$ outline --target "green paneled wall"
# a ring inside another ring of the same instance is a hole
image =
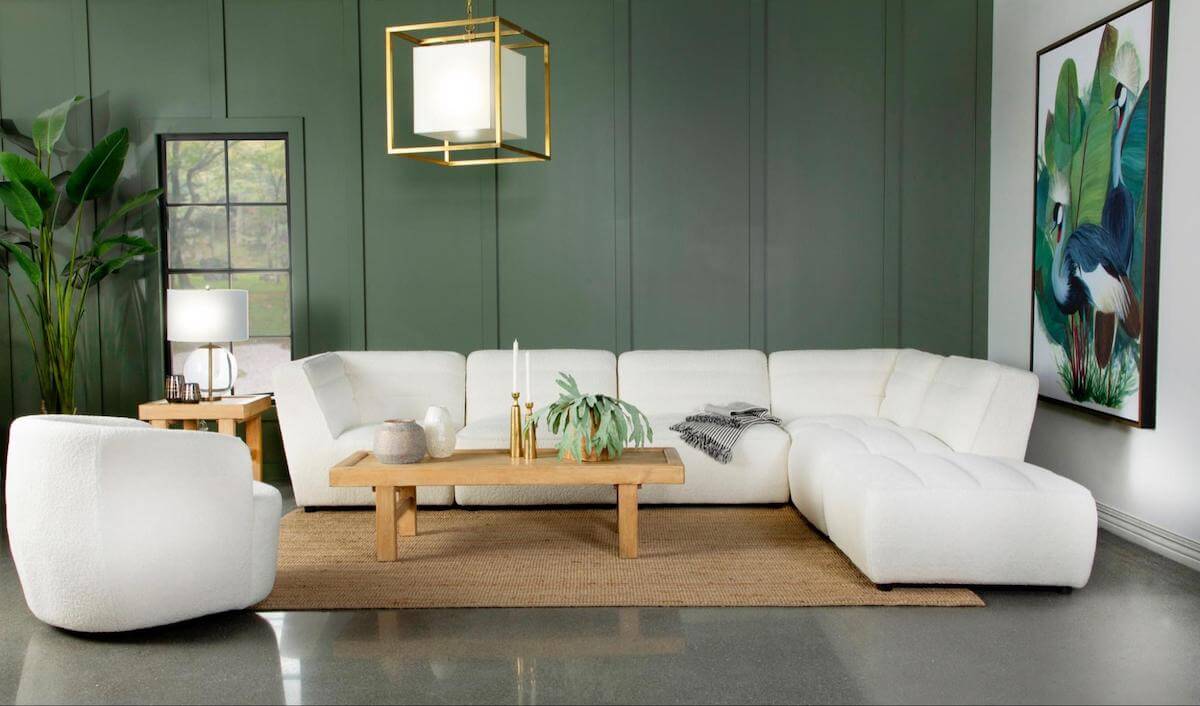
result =
[[[349,349],[478,349],[520,337],[527,346],[784,348],[907,345],[954,353],[984,353],[987,104],[990,70],[990,0],[501,0],[476,2],[476,14],[502,13],[550,38],[553,45],[554,160],[548,164],[446,169],[385,155],[383,29],[390,24],[452,18],[462,10],[453,0],[6,0],[0,4],[0,113],[26,124],[38,110],[76,92],[94,96],[72,123],[71,141],[83,147],[119,126],[137,128],[170,118],[303,120],[307,272],[298,274],[297,352]],[[83,410],[126,415],[161,386],[160,286],[155,262],[106,282],[85,329]],[[0,417],[35,411],[38,396],[28,374],[29,352],[5,305],[0,310]],[[129,190],[140,187],[153,143],[144,134],[129,168]],[[397,72],[397,109],[408,110],[408,73]],[[276,439],[267,460],[280,458]]]

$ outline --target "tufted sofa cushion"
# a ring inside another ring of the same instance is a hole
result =
[[[838,457],[850,454],[870,454],[920,452],[927,453],[950,453],[951,449],[941,440],[925,431],[909,427],[902,427],[885,418],[842,416],[798,418],[786,426],[791,438],[788,466],[788,473],[792,503],[819,530],[828,531],[825,515],[824,498],[830,477],[838,472]]]
[[[878,584],[915,583],[944,583],[994,585],[1035,585],[1083,587],[1090,576],[1096,541],[1098,512],[1088,489],[1046,470],[1021,461],[967,454],[890,453],[886,454],[839,456],[824,497],[829,536],[868,578]]]
[[[707,403],[721,404],[739,401],[770,407],[770,393],[767,358],[762,352],[753,350],[728,350],[724,351],[635,351],[622,354],[618,362],[619,391],[621,398],[637,406],[648,416],[667,414],[687,414]]]
[[[768,362],[773,413],[786,421],[806,415],[859,415],[873,417],[877,415],[899,351],[895,350],[866,349],[858,350],[785,351],[771,354]]]
[[[617,392],[617,359],[613,353],[601,350],[547,349],[529,351],[531,368],[532,399],[538,409],[557,399],[562,392],[556,383],[560,371],[573,375],[584,393],[600,393],[615,396]],[[503,445],[507,444],[509,412],[512,402],[512,352],[506,349],[474,351],[467,359],[466,384],[467,423],[472,426],[484,420],[499,420],[503,429],[501,437]],[[521,352],[518,364],[518,384],[523,390],[525,383],[525,352]],[[528,401],[528,393],[523,393],[522,404]]]

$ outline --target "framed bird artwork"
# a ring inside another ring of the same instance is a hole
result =
[[[1038,52],[1032,283],[1031,369],[1040,377],[1042,398],[1147,429],[1155,425],[1155,388],[1162,163],[1169,0],[1142,0]]]

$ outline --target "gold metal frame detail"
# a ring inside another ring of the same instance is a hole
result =
[[[444,166],[463,166],[550,161],[551,155],[550,44],[547,40],[499,16],[386,27],[385,40],[386,52],[386,123],[388,154],[395,155]],[[415,46],[423,46],[485,40],[493,40],[493,102],[496,119],[494,140],[490,142],[437,144],[425,146],[399,146],[395,144],[394,67],[393,38],[399,38]],[[501,49],[523,50],[541,47],[544,70],[544,152],[536,152],[503,142]],[[455,153],[472,150],[494,150],[494,157],[454,159]],[[451,33],[421,37],[414,34],[433,30],[451,31]],[[501,156],[506,151],[514,156]],[[480,27],[491,28],[480,32]]]

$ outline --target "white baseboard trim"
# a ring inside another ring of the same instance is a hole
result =
[[[1200,572],[1200,542],[1177,534],[1117,509],[1098,502],[1099,523],[1101,527],[1123,538]]]

